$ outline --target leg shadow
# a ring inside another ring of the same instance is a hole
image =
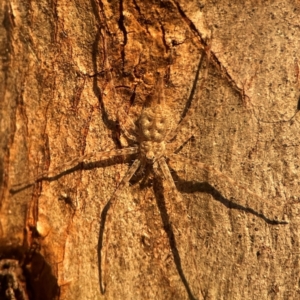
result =
[[[250,207],[246,207],[226,198],[216,189],[208,183],[206,182],[189,181],[183,180],[179,177],[173,169],[172,171],[172,175],[177,187],[179,192],[185,193],[189,194],[197,192],[201,193],[210,194],[214,199],[222,204],[229,209],[234,209],[246,212],[251,214],[263,220],[268,224],[273,225],[284,224],[288,224],[288,222],[284,220],[271,219],[266,216],[262,213],[256,211]]]
[[[190,300],[196,300],[195,296],[193,294],[190,286],[187,280],[183,270],[182,267],[181,260],[178,249],[176,243],[174,232],[171,225],[169,217],[167,211],[164,198],[162,182],[160,178],[155,178],[153,182],[153,188],[158,208],[159,208],[162,219],[163,225],[168,237],[170,246],[173,256],[177,271],[182,281],[187,292],[188,296]]]

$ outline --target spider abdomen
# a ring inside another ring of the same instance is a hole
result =
[[[148,107],[150,108],[144,108],[139,121],[140,129],[142,137],[142,140],[157,142],[158,143],[164,141],[166,136],[168,132],[168,127],[169,129],[168,122],[169,119],[167,115],[166,117],[166,112],[162,110],[160,106],[159,106],[155,108]]]

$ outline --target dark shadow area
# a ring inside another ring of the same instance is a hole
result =
[[[270,219],[261,213],[258,212],[251,208],[243,206],[223,197],[219,191],[209,184],[205,182],[187,181],[179,178],[175,171],[171,170],[173,178],[177,185],[178,191],[184,193],[193,193],[197,192],[209,194],[213,196],[215,200],[221,203],[229,209],[235,209],[244,211],[262,219],[268,224],[272,225],[285,224],[289,222]],[[162,220],[165,231],[166,231],[176,267],[179,275],[190,299],[192,300],[196,299],[191,289],[183,271],[179,252],[177,248],[175,237],[165,204],[162,180],[159,176],[154,176],[153,181],[153,189]],[[101,219],[98,242],[98,249],[99,281],[101,294],[105,294],[105,278],[103,278],[103,272],[101,263],[102,259],[103,238],[105,229],[107,216],[111,203],[112,202],[108,201],[101,213]],[[153,174],[153,167],[148,165],[145,168],[141,167],[141,169],[132,177],[131,184],[135,184],[139,183],[142,189],[145,184],[151,172]]]
[[[6,247],[0,249],[0,299],[7,300],[15,299],[18,300],[55,300],[59,295],[59,287],[57,283],[57,278],[53,275],[51,267],[40,253],[36,252],[24,251],[24,247],[19,247],[18,249]],[[11,292],[14,298],[7,295],[7,289],[6,282],[10,285],[13,283],[13,288]]]
[[[181,121],[185,117],[189,110],[191,105],[196,91],[197,85],[199,79],[200,73],[204,59],[205,55],[206,55],[204,50],[202,50],[202,51],[199,63],[197,67],[196,74],[193,83],[191,91],[189,96],[186,102],[186,104],[183,111],[181,115]],[[203,81],[201,84],[201,88],[203,88]]]
[[[214,199],[222,204],[229,209],[234,209],[246,212],[260,218],[270,225],[287,224],[289,223],[287,221],[283,221],[271,219],[249,207],[245,207],[239,204],[233,202],[233,201],[226,198],[216,189],[208,183],[206,182],[189,181],[183,180],[179,177],[174,170],[170,170],[172,171],[172,176],[175,182],[179,192],[187,193],[188,194],[192,194],[196,192],[210,194]]]
[[[101,261],[102,261],[102,255],[103,239],[105,228],[106,219],[108,211],[110,207],[111,202],[109,201],[108,201],[101,213],[100,220],[101,220],[100,225],[99,235],[98,242],[98,262],[99,280],[99,284],[101,293],[104,294],[106,290],[104,279],[102,276],[102,272],[103,273]]]
[[[104,124],[112,133],[112,139],[117,147],[121,146],[119,139],[120,131],[120,126],[118,120],[113,120],[108,113],[103,98],[103,91],[100,87],[97,78],[100,77],[107,83],[113,79],[108,75],[113,69],[111,66],[107,67],[105,62],[108,50],[107,48],[111,49],[112,45],[113,37],[109,31],[108,27],[105,22],[105,17],[103,14],[103,4],[94,0],[91,0],[91,5],[98,24],[98,28],[92,48],[92,52],[93,76],[93,91],[95,95],[99,100],[99,105],[101,109],[101,116]],[[124,50],[124,46],[126,45],[127,33],[123,23],[125,18],[122,14],[122,2],[120,2],[120,12],[119,27],[124,36],[124,44],[120,53],[120,59],[124,62],[125,57]],[[125,97],[129,99],[132,106],[135,99],[135,86],[133,90],[129,87],[125,86],[116,86],[113,88],[124,88],[125,93]],[[119,75],[127,77],[130,75],[124,72],[123,68],[115,69],[115,70],[119,71]],[[102,52],[98,51],[102,48]]]
[[[27,286],[32,295],[30,299],[35,300],[49,300],[56,299],[59,295],[60,290],[57,282],[57,278],[53,275],[52,270],[49,264],[45,260],[43,256],[39,253],[34,253],[31,257],[30,261],[26,266],[26,268],[24,272],[26,279]]]
[[[109,43],[109,39],[111,39],[110,34],[105,30],[106,34],[100,31],[104,31],[104,28],[99,28],[94,41],[92,49],[92,53],[93,73],[94,71],[93,80],[93,91],[95,95],[98,99],[101,112],[101,116],[102,120],[108,130],[109,129],[112,133],[112,138],[116,146],[117,147],[121,147],[120,139],[121,129],[118,118],[114,120],[110,117],[105,104],[103,100],[103,91],[100,87],[97,78],[99,77],[108,84],[112,79],[108,74],[112,72],[112,66],[109,70],[104,62],[108,54],[105,45]],[[131,107],[135,101],[136,95],[136,85],[133,89],[127,86],[121,85],[119,86],[114,86],[115,93],[117,89],[122,92],[120,97],[129,100]],[[130,75],[119,71],[119,74],[122,78]],[[102,57],[99,57],[99,49],[103,48]],[[102,61],[101,71],[98,71],[99,66],[97,65]],[[115,94],[114,100],[115,102],[119,97]],[[100,42],[103,44],[99,47]],[[120,105],[120,103],[116,103],[116,105]]]
[[[100,43],[102,37],[101,34],[100,29],[99,29],[96,35],[95,40],[92,47],[92,54],[93,70],[95,75],[93,77],[93,91],[95,95],[99,100],[100,107],[101,109],[101,113],[103,122],[108,129],[114,132],[116,130],[117,124],[116,122],[110,119],[108,115],[103,101],[101,88],[98,86],[97,77],[100,76],[103,78],[106,78],[106,72],[108,72],[108,70],[104,70],[104,64],[102,70],[103,71],[98,71],[97,68],[97,61],[98,63],[102,60],[98,57],[99,42]],[[104,53],[103,55],[108,55]],[[101,59],[104,60],[104,57]]]
[[[103,239],[105,230],[106,222],[107,215],[111,205],[111,201],[112,197],[110,199],[104,207],[101,213],[100,218],[100,225],[98,241],[98,249],[97,247],[98,255],[98,264],[99,278],[99,282],[100,290],[102,294],[105,294],[106,288],[105,283],[106,285],[105,278],[103,278],[103,271],[101,261],[102,261],[102,257]],[[145,174],[141,167],[137,172],[137,174],[133,175],[132,180],[130,180],[130,184],[136,184],[140,179],[143,184],[145,180],[145,176],[147,179],[150,173],[151,169],[152,168],[145,168]],[[115,192],[111,195],[115,196]],[[118,186],[117,189],[119,188]]]
[[[109,158],[105,160],[98,161],[86,163],[80,163],[73,167],[69,169],[57,174],[57,175],[49,177],[46,176],[38,179],[34,182],[28,183],[29,184],[24,184],[22,183],[17,186],[15,184],[14,188],[11,188],[10,191],[11,194],[15,194],[20,192],[35,185],[37,183],[44,181],[48,181],[50,182],[55,181],[61,178],[62,177],[79,170],[91,170],[97,168],[103,168],[114,165],[124,163],[133,162],[132,157],[135,154],[124,157],[125,158],[119,157]]]
[[[171,225],[169,217],[167,211],[164,198],[163,190],[162,181],[160,178],[156,177],[155,178],[153,182],[153,188],[158,207],[160,212],[164,228],[167,234],[169,241],[170,246],[178,273],[187,292],[188,296],[190,300],[196,300],[195,296],[194,296],[187,280],[185,276],[184,272],[182,268],[181,259],[177,247],[174,232]]]
[[[9,259],[1,259],[0,262],[0,299],[5,300],[29,300],[28,296],[28,292],[26,286],[25,278],[24,277],[23,272],[19,264],[18,260],[7,258]]]
[[[105,108],[103,101],[101,88],[98,86],[97,77],[100,76],[103,78],[107,78],[106,73],[109,70],[105,70],[104,57],[108,53],[102,53],[103,57],[99,57],[99,49],[104,49],[103,45],[99,46],[102,37],[103,40],[105,38],[101,34],[101,29],[105,30],[106,27],[102,20],[98,10],[103,11],[103,7],[101,7],[101,3],[94,0],[91,0],[91,5],[96,19],[98,24],[98,30],[96,35],[95,40],[92,46],[92,55],[93,73],[95,74],[93,77],[93,91],[95,95],[99,100],[99,102],[102,114],[102,119],[106,127],[111,131],[115,131],[116,127],[116,122],[110,119]],[[98,67],[103,61],[101,71],[98,70]]]

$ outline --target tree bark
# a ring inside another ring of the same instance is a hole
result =
[[[300,216],[299,175],[299,121],[298,106],[300,77],[299,52],[300,5],[298,1],[182,1],[99,0],[53,1],[4,0],[0,4],[0,51],[1,55],[0,92],[1,139],[0,164],[0,258],[17,259],[22,266],[30,299],[299,299],[299,241]],[[111,222],[106,222],[107,204],[135,157],[116,157],[101,161],[76,164],[66,171],[63,164],[88,153],[124,148],[132,145],[122,133],[118,113],[122,108],[136,123],[149,96],[159,88],[155,84],[158,73],[164,75],[165,83],[164,92],[168,110],[176,124],[192,110],[189,121],[182,125],[181,135],[192,136],[177,153],[184,158],[174,162],[168,161],[181,201],[173,201],[164,179],[147,167],[146,173],[136,177],[118,194]],[[104,248],[103,228],[110,230],[105,275],[99,262]],[[225,176],[218,176],[199,167],[202,162],[221,171]],[[52,175],[37,181],[38,175],[48,170]],[[100,285],[105,278],[105,291]]]

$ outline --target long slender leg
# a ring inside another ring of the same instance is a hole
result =
[[[181,200],[181,198],[179,195],[176,187],[174,181],[164,157],[161,157],[158,161],[158,163],[162,172],[167,183],[171,189],[173,196],[175,196],[175,200],[178,202],[182,201]]]
[[[82,162],[87,163],[89,162],[91,158],[93,158],[93,162],[101,161],[109,159],[118,156],[125,156],[133,154],[136,154],[138,151],[138,147],[127,147],[127,148],[108,150],[109,151],[104,151],[97,153],[88,153],[78,158],[76,158],[69,162],[64,165],[64,170],[61,171],[63,171],[67,170],[73,166]],[[53,170],[51,173],[47,172],[46,171],[46,175],[50,175],[52,176],[54,175]]]
[[[196,108],[198,103],[198,99],[192,107],[190,107],[186,108],[187,112],[182,114],[184,115],[183,116],[177,127],[168,135],[167,140],[170,141],[177,138],[177,136],[185,135],[185,132],[182,132],[182,129],[188,127],[188,124],[192,118],[195,113]],[[193,97],[195,92],[197,82],[198,82],[199,75],[203,62],[205,56],[206,54],[206,58],[207,64],[204,73],[203,78],[199,87],[200,91],[197,96],[200,97],[202,93],[206,79],[208,75],[208,66],[210,59],[210,43],[209,45],[205,47],[201,55],[201,56],[195,78],[193,87],[192,88],[191,93],[189,98]],[[192,99],[188,101],[191,102]]]
[[[117,114],[117,116],[121,129],[128,139],[132,140],[133,141],[137,141],[137,138],[138,130],[136,126],[132,120],[124,110],[123,107],[118,107]],[[105,56],[104,61],[104,67],[110,87],[111,90],[113,91],[114,97],[118,99],[117,93],[115,87],[112,74],[111,73],[111,68],[108,57],[108,53],[106,39],[107,41],[106,36],[105,29],[102,29],[101,32],[103,41],[104,55]],[[119,100],[118,103],[120,103]]]
[[[261,213],[265,216],[264,208],[262,207],[266,206],[267,210],[274,213],[279,210],[275,205],[268,203],[270,201],[267,201],[240,183],[236,181],[229,176],[223,173],[217,169],[211,166],[204,163],[183,157],[177,154],[169,155],[169,164],[176,169],[176,163],[179,162],[192,165],[195,168],[199,168],[207,172],[216,177],[222,178],[231,185],[234,189],[236,191],[242,190],[246,192],[246,194],[253,196],[255,200],[256,199],[260,200],[258,209],[263,211],[258,211],[259,215]],[[240,205],[247,206],[245,207],[251,209],[246,201],[245,203],[241,203]],[[280,220],[279,223],[283,224],[287,224],[289,222],[284,220]],[[217,189],[219,185],[213,184]],[[233,194],[237,194],[236,192]],[[239,199],[239,203],[241,202]],[[272,219],[267,219],[270,220]]]
[[[127,184],[140,166],[142,162],[138,159],[136,159],[125,175],[112,196],[108,202],[105,208],[105,213],[101,213],[101,226],[99,235],[100,237],[100,247],[99,251],[100,259],[100,279],[101,289],[104,294],[106,285],[106,278],[107,256],[108,244],[110,236],[110,230],[109,226],[112,220],[113,213],[116,206],[118,197],[126,184]],[[106,223],[107,229],[103,254],[103,259],[101,254],[102,250],[102,244],[105,227]],[[102,264],[103,261],[103,266]]]
[[[60,174],[73,168],[79,164],[83,162],[87,163],[92,157],[94,162],[101,161],[109,159],[118,156],[125,156],[138,153],[138,147],[129,147],[127,148],[110,150],[97,153],[88,153],[67,162],[62,165],[57,167],[50,171],[46,171],[41,173],[34,179],[26,183],[19,184],[15,186],[11,189],[12,192],[24,189],[24,188],[29,187],[39,181],[56,176]]]
[[[168,215],[166,208],[160,208],[162,215],[163,222],[165,230],[169,240],[170,249],[173,255],[174,261],[179,275],[185,287],[188,294],[188,299],[196,299],[192,292],[184,271],[183,272],[184,267],[182,263],[182,259],[176,244],[180,242],[180,233],[177,240],[175,233],[174,229],[176,227],[172,225],[172,220],[171,215],[172,214]],[[179,201],[182,205],[178,211],[182,223],[184,218],[184,223],[187,224],[189,223],[187,210],[186,207],[182,201],[181,197],[177,191],[176,187],[168,166],[166,162],[164,156],[158,160],[158,164],[164,176],[165,181],[171,189],[172,193],[175,199],[177,205]],[[165,215],[163,218],[163,214]]]
[[[169,143],[168,142],[167,148],[167,152],[171,154],[171,155],[179,149],[189,141],[194,135],[191,131],[189,134],[181,135],[177,137],[176,138],[175,140]],[[168,158],[168,155],[167,156]]]

